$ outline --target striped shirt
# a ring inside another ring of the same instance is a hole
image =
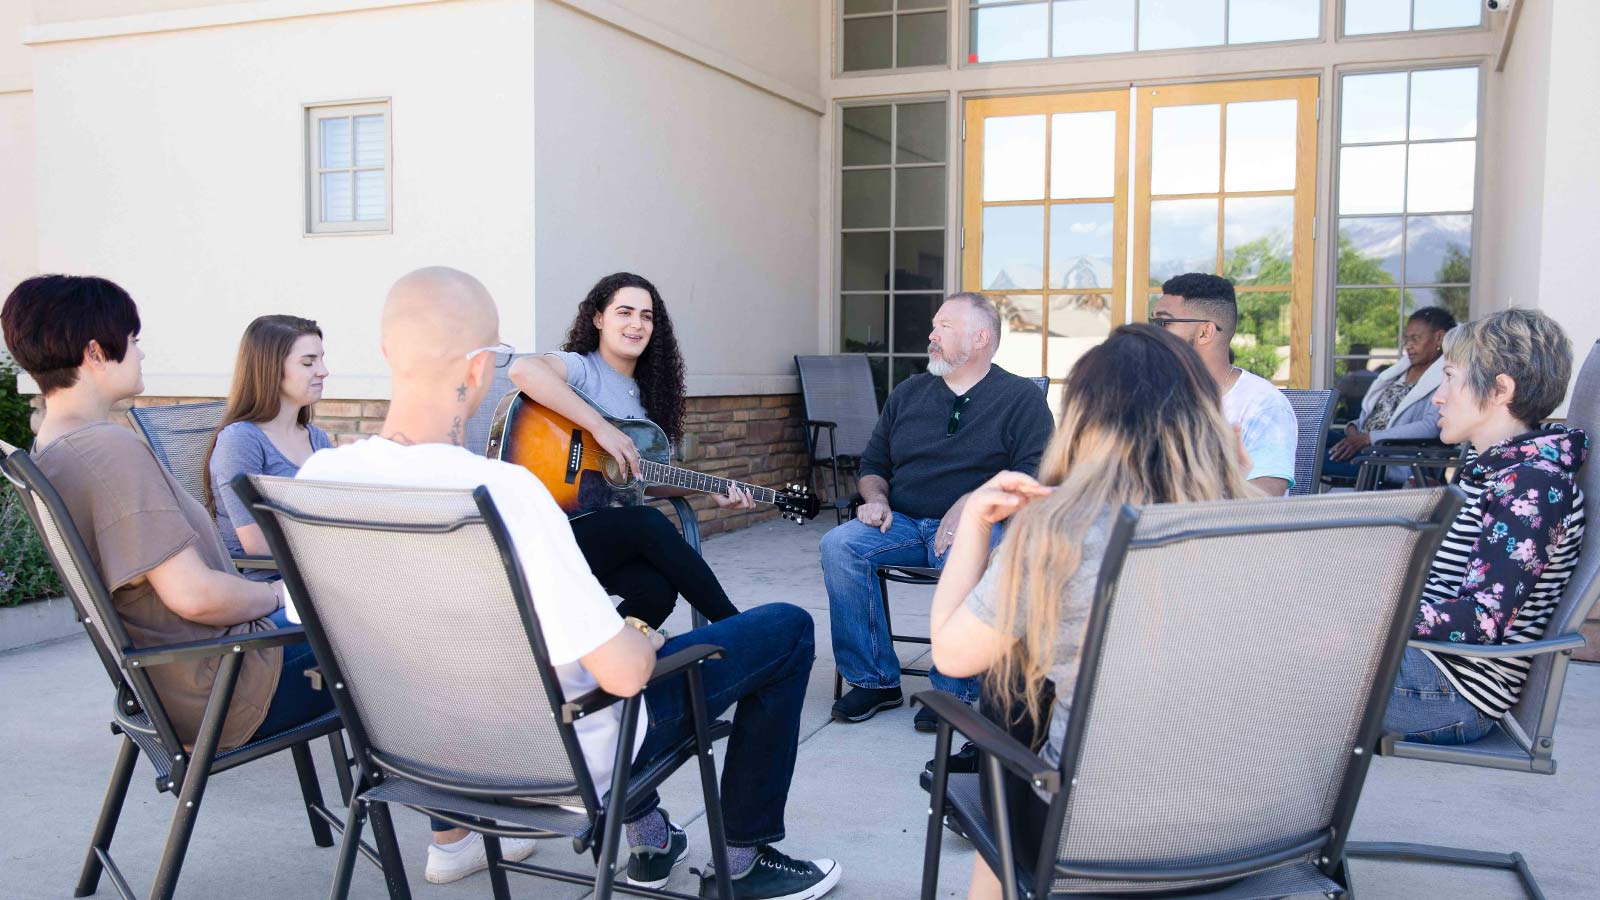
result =
[[[1586,454],[1587,440],[1582,432],[1557,430],[1526,435],[1495,446],[1463,465],[1456,482],[1467,498],[1434,558],[1424,589],[1415,632],[1418,639],[1491,645],[1525,643],[1542,638],[1578,559],[1584,528],[1584,497],[1575,480]],[[1486,716],[1499,719],[1517,702],[1531,667],[1531,658],[1481,659],[1424,651],[1457,690]]]

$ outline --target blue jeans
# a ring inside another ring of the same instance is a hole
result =
[[[900,666],[883,613],[885,600],[881,595],[875,568],[880,565],[894,565],[943,568],[947,557],[935,554],[933,547],[940,519],[916,519],[896,512],[886,534],[855,519],[833,529],[822,539],[820,550],[825,583],[829,597],[831,632],[836,667],[845,681],[854,686],[876,689],[897,688],[900,683]],[[972,703],[980,697],[977,678],[950,678],[930,668],[933,687]],[[1001,529],[994,529],[991,546],[999,541]]]
[[[284,646],[279,681],[263,721],[253,736],[253,740],[276,734],[320,716],[333,708],[331,692],[315,690],[305,672],[317,665],[311,646],[307,641]],[[271,619],[279,628],[291,626],[284,609],[271,614]]]
[[[784,814],[797,753],[800,717],[815,650],[812,618],[803,608],[779,603],[760,606],[669,639],[657,654],[660,658],[694,644],[712,644],[723,648],[722,658],[701,664],[708,716],[716,717],[734,707],[733,730],[726,748],[720,786],[726,839],[730,846],[749,847],[780,842],[785,836]],[[695,732],[684,674],[648,686],[643,694],[649,721],[644,742],[632,763],[634,771],[644,769]],[[625,813],[624,821],[633,822],[656,810],[660,799],[654,791],[636,800]],[[455,827],[438,820],[430,821],[435,833]],[[604,792],[610,785],[596,785],[597,791]]]
[[[1420,650],[1407,647],[1384,720],[1384,730],[1402,734],[1408,740],[1434,744],[1466,744],[1480,739],[1496,727],[1496,721],[1484,715],[1457,691],[1435,664]]]

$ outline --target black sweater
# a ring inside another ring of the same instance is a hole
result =
[[[889,483],[889,503],[895,512],[922,519],[942,517],[956,501],[1004,468],[1036,474],[1043,450],[1054,427],[1044,394],[1034,382],[993,365],[984,378],[967,391],[954,434],[950,433],[951,417],[958,399],[942,378],[925,373],[911,377],[890,393],[861,461],[861,475],[879,475]]]

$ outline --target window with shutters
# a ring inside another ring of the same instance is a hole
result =
[[[312,234],[389,232],[391,228],[389,101],[382,101],[306,107],[307,161],[307,195],[306,232]]]

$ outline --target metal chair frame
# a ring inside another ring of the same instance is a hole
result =
[[[1263,850],[1258,856],[1223,866],[1107,865],[1091,860],[1059,861],[1054,852],[1043,850],[1033,871],[1023,871],[1018,864],[1003,782],[1007,770],[1051,797],[1042,837],[1042,848],[1056,848],[1066,823],[1080,755],[1086,744],[1105,636],[1122,571],[1130,549],[1225,535],[1283,533],[1309,529],[1299,525],[1226,526],[1146,539],[1137,535],[1140,511],[1124,505],[1115,519],[1098,580],[1080,658],[1080,668],[1059,767],[1053,767],[1003,729],[955,698],[936,691],[921,692],[912,699],[939,715],[926,836],[921,898],[932,900],[938,895],[939,861],[947,807],[959,818],[965,813],[949,804],[951,737],[958,730],[980,750],[980,777],[988,782],[994,802],[993,846],[975,840],[983,859],[1000,878],[1005,900],[1057,896],[1048,888],[1056,877],[1143,882],[1154,888],[1161,882],[1248,876],[1312,854],[1320,874],[1349,890],[1346,840],[1381,727],[1389,692],[1397,674],[1414,613],[1409,603],[1396,602],[1386,625],[1386,647],[1367,696],[1352,759],[1334,801],[1330,827],[1309,840]],[[1425,534],[1413,547],[1401,597],[1420,594],[1428,563],[1461,503],[1460,492],[1447,488],[1427,522],[1378,517],[1351,518],[1312,527],[1397,526]],[[964,834],[990,823],[960,821]]]
[[[210,777],[286,749],[291,753],[315,845],[332,847],[332,830],[342,830],[342,821],[326,807],[308,744],[317,738],[328,737],[342,796],[348,804],[351,788],[348,759],[339,736],[342,722],[332,712],[286,731],[222,752],[218,746],[245,652],[297,643],[305,639],[300,628],[284,628],[246,637],[235,636],[171,645],[135,648],[119,618],[107,588],[59,494],[25,453],[0,441],[0,472],[16,489],[35,528],[43,538],[76,611],[115,689],[110,732],[123,738],[73,897],[95,894],[102,874],[109,876],[119,896],[127,900],[137,897],[111,855],[110,847],[139,755],[143,753],[155,770],[155,788],[176,798],[172,821],[148,897],[156,900],[173,897]],[[219,657],[220,662],[192,750],[186,749],[146,673],[155,666]],[[68,558],[58,558],[39,508],[46,510]],[[112,643],[102,639],[101,628]]]
[[[515,786],[472,784],[419,769],[375,747],[318,614],[316,595],[308,589],[279,519],[322,526],[407,533],[437,533],[439,525],[382,523],[312,515],[274,503],[261,490],[276,479],[240,476],[233,486],[255,512],[297,603],[306,635],[334,688],[335,706],[346,722],[358,768],[358,789],[349,811],[330,897],[346,898],[364,819],[371,816],[379,846],[377,851],[392,900],[409,900],[410,894],[391,824],[389,804],[399,803],[483,835],[495,900],[511,900],[506,872],[528,874],[570,884],[592,885],[596,900],[608,900],[616,892],[676,900],[699,900],[689,894],[617,883],[619,849],[626,846],[621,822],[629,800],[656,787],[691,758],[698,761],[719,898],[733,900],[712,744],[731,733],[731,724],[708,716],[700,663],[720,657],[720,648],[702,644],[688,647],[657,661],[650,684],[684,673],[695,725],[695,737],[677,747],[668,760],[642,772],[634,772],[632,755],[637,717],[644,692],[623,699],[598,689],[570,701],[561,696],[519,557],[486,487],[471,492],[478,516],[452,523],[446,530],[481,524],[496,545],[515,602],[576,779],[573,784]],[[622,720],[609,795],[602,805],[590,776],[572,723],[621,702]],[[576,852],[592,852],[599,866],[594,875],[503,859],[500,838],[550,838],[569,837]],[[575,793],[581,798],[588,826],[578,831],[563,827],[565,815],[557,807],[501,802]]]

